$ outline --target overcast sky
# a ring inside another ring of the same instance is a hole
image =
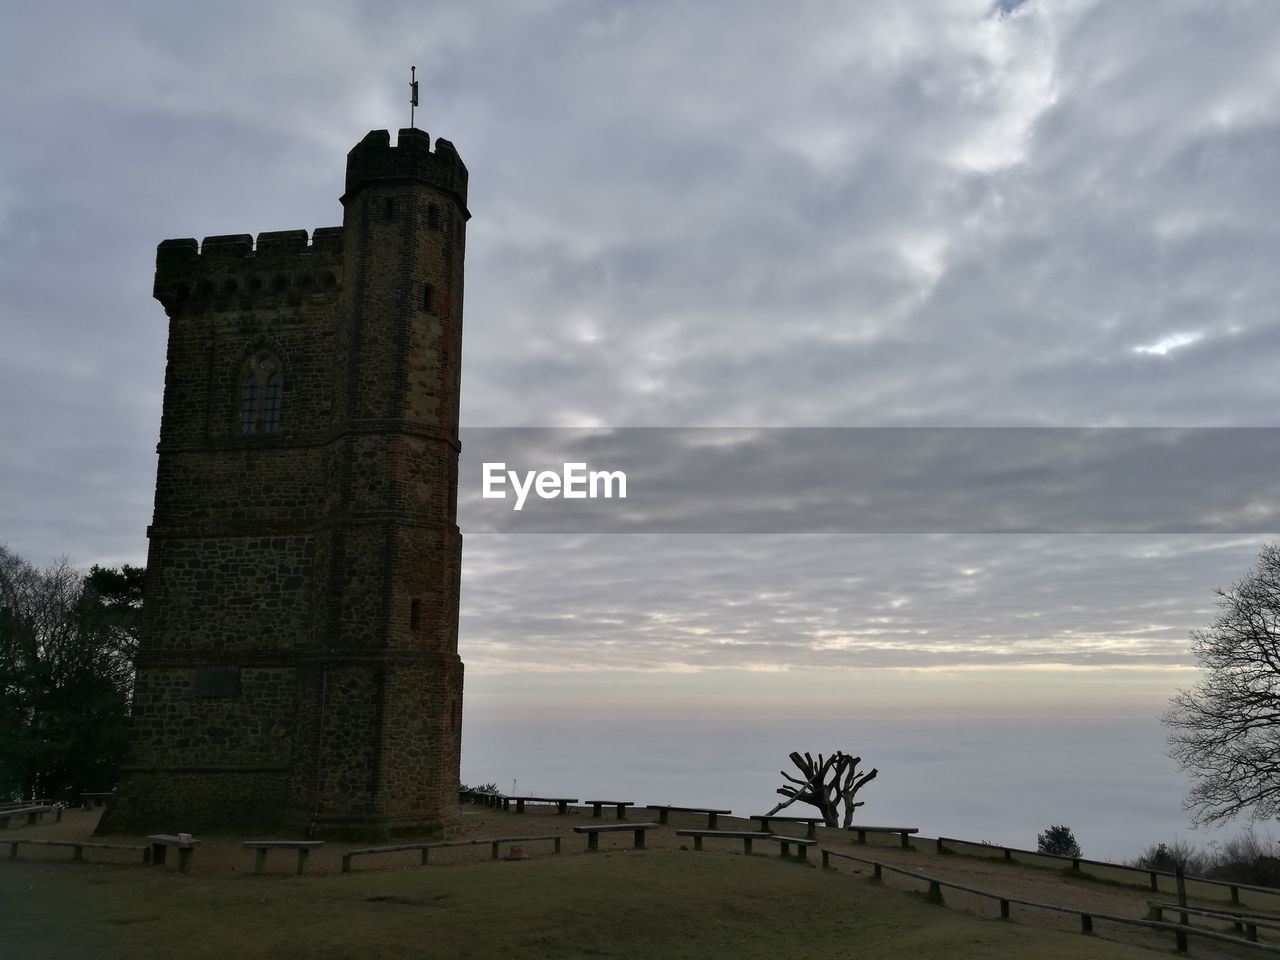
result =
[[[370,129],[406,126],[408,66],[417,64],[422,93],[417,125],[454,142],[470,170],[462,418],[464,427],[1276,427],[1280,408],[1280,203],[1280,4],[1202,0],[630,3],[589,0],[447,3],[0,3],[0,542],[37,563],[65,554],[81,565],[145,561],[163,380],[166,316],[150,295],[156,243],[167,238],[338,225],[346,151]],[[469,713],[496,702],[555,709],[751,712],[806,701],[815,711],[1156,714],[1176,687],[1192,681],[1186,632],[1212,618],[1214,589],[1241,578],[1273,525],[1271,501],[1230,503],[1256,519],[1212,533],[971,534],[974,525],[878,535],[489,535],[465,528],[461,653],[467,664]],[[1077,477],[1069,458],[1050,466],[1052,489],[1070,497]],[[1213,457],[1199,463],[1208,486],[1232,475]],[[929,476],[935,488],[979,483],[964,472]],[[1246,457],[1260,481],[1275,471]],[[463,476],[464,502],[480,478]]]

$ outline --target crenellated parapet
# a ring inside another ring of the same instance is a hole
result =
[[[399,182],[424,183],[453,196],[466,217],[468,171],[452,143],[442,138],[437,138],[433,152],[429,133],[415,128],[399,130],[397,146],[391,147],[389,131],[372,130],[348,153],[345,187],[344,203],[364,187]]]
[[[316,228],[309,240],[306,230],[263,232],[255,239],[249,234],[209,236],[200,244],[193,238],[163,240],[158,246],[153,294],[171,317],[185,307],[198,310],[239,310],[301,303],[305,298],[335,296],[342,280],[343,256],[343,230],[339,227]]]

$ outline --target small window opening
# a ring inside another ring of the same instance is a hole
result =
[[[409,626],[411,630],[416,631],[420,630],[421,610],[421,601],[417,598],[411,599],[410,608]]]
[[[283,377],[280,365],[275,357],[267,353],[257,353],[248,361],[242,371],[240,394],[240,430],[242,434],[274,433],[280,430],[282,412]]]
[[[422,310],[429,313],[433,312],[434,302],[434,290],[432,284],[426,283],[422,289]]]
[[[427,210],[427,224],[429,229],[434,230],[441,230],[441,222],[440,209],[438,205],[434,203],[429,203]]]

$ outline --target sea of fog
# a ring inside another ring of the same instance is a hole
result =
[[[794,750],[828,753],[835,748],[854,752],[881,772],[858,796],[866,801],[856,819],[867,824],[918,826],[923,836],[943,835],[1034,849],[1037,833],[1053,823],[1070,826],[1087,857],[1119,861],[1131,858],[1151,844],[1182,838],[1202,847],[1240,831],[1242,824],[1221,831],[1191,830],[1181,803],[1189,782],[1166,752],[1166,732],[1156,720],[924,720],[794,721],[766,723],[672,720],[611,722],[594,719],[577,722],[483,718],[464,721],[462,781],[469,784],[496,782],[501,791],[519,794],[718,807],[744,815],[765,812],[776,803],[781,770],[793,771],[787,755]],[[808,813],[812,808],[796,804],[787,813]]]

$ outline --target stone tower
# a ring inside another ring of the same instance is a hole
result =
[[[278,232],[162,241],[158,248],[154,293],[169,317],[168,358],[129,763],[101,830],[310,829],[318,833],[380,834],[440,824],[456,813],[464,668],[457,654],[461,537],[455,521],[467,170],[450,142],[407,128],[392,147],[388,131],[372,131],[348,153],[342,227]]]

